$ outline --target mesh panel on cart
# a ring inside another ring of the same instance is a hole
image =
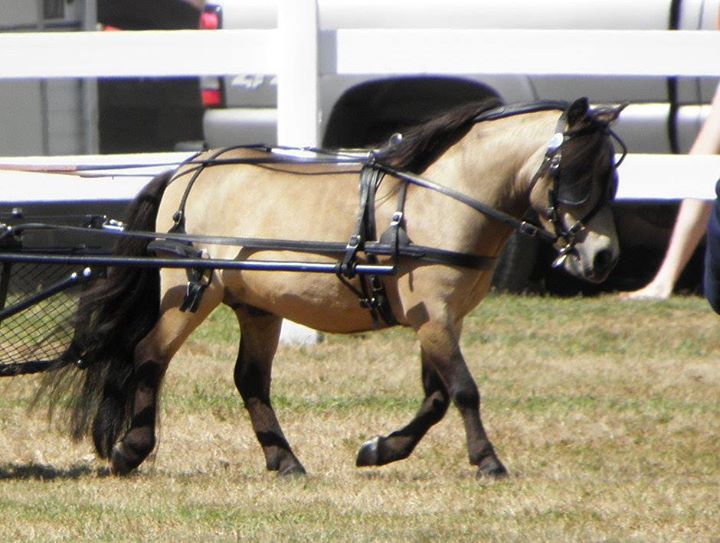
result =
[[[0,321],[0,363],[19,363],[31,361],[51,361],[57,359],[69,346],[73,333],[73,322],[81,290],[81,286],[75,286],[50,297]],[[40,264],[0,264],[1,282],[7,283],[7,291],[4,308],[9,308],[38,292],[66,278],[79,269],[67,266]]]

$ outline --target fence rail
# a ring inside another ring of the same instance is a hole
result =
[[[111,201],[130,201],[154,175],[166,170],[191,155],[184,153],[144,153],[141,154],[52,157],[0,157],[0,203],[11,204],[50,202]],[[617,198],[626,200],[673,199],[685,198],[714,199],[715,182],[720,176],[720,156],[712,155],[697,156],[679,155],[629,154],[620,169],[620,180]],[[78,164],[99,166],[93,172],[93,177],[82,177],[72,169]],[[103,165],[128,165],[127,169],[102,170]],[[139,163],[150,165],[152,167],[132,168]],[[62,173],[46,173],[46,169]]]
[[[246,73],[276,73],[277,30],[222,30],[216,31],[174,30],[167,31],[99,32],[59,32],[10,34],[0,34],[0,79],[40,78],[155,77],[195,76]]]
[[[620,76],[720,76],[720,64],[711,52],[720,50],[720,33],[699,31],[582,30],[405,29],[339,29],[326,35],[324,43],[335,42],[334,50],[320,58],[322,75],[451,73],[456,74],[545,74]],[[0,64],[3,68],[0,78],[135,77],[162,77],[243,74],[281,74],[282,53],[292,54],[292,64],[297,64],[297,50],[284,51],[278,46],[287,36],[275,28],[207,31],[187,30],[116,32],[64,32],[0,34]]]

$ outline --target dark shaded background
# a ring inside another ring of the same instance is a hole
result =
[[[190,142],[202,142],[202,118],[203,112],[198,78],[114,78],[98,80],[100,153],[115,153],[171,151]],[[98,22],[104,26],[124,31],[162,29],[197,29],[201,10],[184,0],[98,0]]]

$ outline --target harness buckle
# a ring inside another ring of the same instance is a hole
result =
[[[557,258],[552,262],[551,267],[555,269],[560,267],[563,265],[569,254],[574,248],[572,243],[568,243],[560,250]]]
[[[551,176],[556,177],[558,172],[560,168],[561,160],[561,156],[559,152],[555,152],[551,157],[548,169]]]
[[[101,226],[102,230],[108,230],[118,232],[123,232],[125,229],[125,224],[121,221],[109,218],[105,218],[105,219]]]
[[[518,227],[518,231],[522,234],[532,238],[537,237],[539,231],[539,227],[533,224],[526,221],[522,221]]]
[[[14,234],[14,230],[13,227],[4,223],[0,223],[0,240],[3,240],[4,238],[12,236]]]
[[[356,255],[363,241],[362,236],[358,234],[353,234],[349,239],[345,251],[345,255],[341,263],[337,267],[336,275],[351,278],[355,276]]]
[[[579,220],[573,224],[573,226],[568,229],[568,230],[567,234],[573,238],[578,234],[585,230],[586,228],[585,224],[581,221]]]
[[[350,237],[346,246],[346,249],[350,250],[357,249],[359,246],[361,242],[361,236],[356,234]]]
[[[391,220],[390,226],[394,227],[400,225],[402,221],[404,216],[403,212],[398,210],[393,213]]]

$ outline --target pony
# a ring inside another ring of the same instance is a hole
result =
[[[452,402],[463,419],[469,461],[478,476],[503,476],[508,472],[498,457],[480,418],[480,393],[459,347],[463,319],[489,292],[495,259],[514,227],[548,238],[560,252],[556,265],[585,280],[602,282],[618,259],[619,251],[611,208],[617,182],[611,126],[623,107],[590,108],[586,98],[570,103],[537,103],[503,106],[493,100],[461,106],[411,129],[387,147],[367,153],[362,160],[344,160],[341,152],[327,160],[290,159],[272,150],[256,147],[208,151],[150,182],[132,203],[115,254],[133,257],[155,255],[193,257],[193,269],[115,266],[81,298],[72,346],[45,378],[51,395],[70,395],[70,432],[76,440],[91,434],[99,457],[109,460],[111,472],[120,475],[134,471],[155,448],[159,392],[170,361],[192,331],[221,303],[231,307],[237,317],[241,339],[233,377],[270,470],[283,475],[306,473],[281,429],[271,402],[271,370],[284,318],[330,333],[352,333],[394,326],[411,327],[419,341],[423,396],[416,414],[405,427],[361,444],[356,466],[379,466],[408,457],[425,433],[443,417]],[[286,262],[301,256],[309,264],[331,263],[338,273],[321,274],[277,268],[222,269],[197,262]],[[528,210],[536,211],[540,225],[521,219]],[[360,274],[362,265],[384,272]],[[375,226],[388,224],[382,236],[376,236]]]

